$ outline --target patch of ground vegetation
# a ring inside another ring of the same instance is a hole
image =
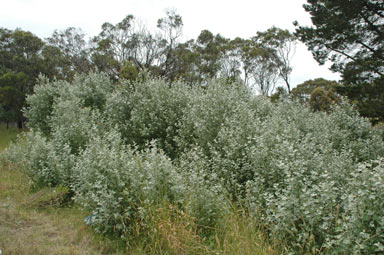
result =
[[[16,141],[17,136],[21,131],[18,129],[11,127],[13,128],[7,128],[5,124],[0,124],[0,151],[4,150],[9,144],[10,142],[15,141]]]

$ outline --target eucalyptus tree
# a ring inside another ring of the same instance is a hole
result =
[[[219,34],[215,35],[211,32],[207,30],[202,30],[196,41],[195,46],[195,50],[200,56],[200,60],[198,68],[202,81],[206,81],[210,79],[218,76],[220,71],[222,67],[223,60],[225,56],[225,49],[230,41]]]
[[[260,47],[256,47],[250,52],[252,60],[250,67],[250,79],[254,86],[258,91],[262,95],[266,95],[266,96],[270,95],[273,91],[276,85],[278,78],[279,73],[278,72],[278,64],[276,64],[274,53],[271,49]]]
[[[296,97],[301,99],[303,101],[308,101],[312,92],[317,88],[321,88],[327,92],[328,91],[336,91],[337,89],[341,84],[335,81],[329,80],[327,80],[323,78],[318,78],[314,79],[311,79],[304,82],[296,86],[292,91],[292,95]]]
[[[63,74],[64,78],[68,79],[72,79],[75,72],[80,73],[86,73],[90,71],[91,67],[89,56],[90,54],[90,46],[86,40],[86,34],[79,28],[69,27],[66,29],[61,31],[55,30],[51,37],[46,38],[46,41],[49,46],[55,47],[61,51],[61,55],[53,49],[47,50],[46,54],[55,54],[59,58],[61,57],[62,70],[65,70],[66,73]]]
[[[131,15],[126,16],[122,21],[114,25],[108,22],[104,23],[101,28],[102,30],[99,35],[93,38],[94,48],[92,54],[92,60],[97,69],[106,72],[115,79],[118,79],[123,68],[129,67],[132,72],[132,66],[139,71],[149,71],[155,75],[167,76],[171,81],[176,76],[171,68],[173,59],[173,53],[179,42],[183,25],[181,16],[171,10],[167,10],[166,17],[159,19],[157,25],[159,32],[152,32],[148,30],[144,24]]]
[[[160,18],[157,22],[157,26],[160,30],[161,40],[160,38],[159,45],[161,49],[161,54],[159,59],[160,65],[160,75],[167,78],[168,80],[172,81],[176,78],[176,73],[172,66],[174,66],[175,58],[174,52],[181,39],[182,34],[183,24],[182,17],[176,13],[176,11],[172,9],[168,9],[166,12],[166,17]]]
[[[134,33],[134,15],[127,15],[123,20],[115,25],[108,22],[105,22],[101,27],[101,31],[98,36],[96,36],[91,40],[95,45],[92,54],[92,60],[95,66],[101,71],[108,73],[110,77],[114,79],[118,79],[120,70],[123,65],[125,61],[129,60],[130,50],[131,50],[128,46]]]
[[[97,45],[97,50],[105,54],[109,54],[113,56],[119,63],[121,63],[129,58],[131,48],[127,47],[134,33],[134,15],[127,15],[124,19],[115,25],[108,22],[104,23],[101,28],[101,31],[98,36],[94,37],[94,41]]]
[[[290,75],[292,71],[292,66],[291,61],[296,51],[297,40],[295,36],[287,30],[285,30],[275,27],[273,27],[264,32],[258,32],[256,37],[260,44],[271,49],[275,55],[276,66],[278,70],[279,77],[283,80],[286,86],[289,94],[291,92]]]
[[[160,42],[161,41],[159,33],[151,33],[143,24],[138,24],[137,28],[127,44],[127,46],[131,49],[129,59],[138,69],[142,71],[146,70],[150,70],[153,66],[158,64],[161,53]]]
[[[332,104],[338,103],[341,99],[335,93],[341,84],[335,81],[323,79],[323,78],[312,79],[308,80],[296,86],[292,91],[292,95],[299,100],[304,103],[308,103],[311,108],[315,111],[329,111]]]
[[[240,64],[243,77],[243,80],[246,85],[255,89],[262,95],[270,95],[274,89],[276,85],[279,75],[279,70],[278,68],[279,62],[276,57],[275,50],[260,43],[259,38],[256,36],[250,39],[246,39],[236,38],[233,42],[237,48],[237,53]]]
[[[245,39],[238,37],[231,41],[232,46],[233,44],[233,49],[232,51],[235,56],[237,56],[238,61],[239,61],[242,78],[245,84],[248,85],[250,84],[250,78],[251,68],[252,58],[251,54],[250,54],[254,46],[252,41],[248,39]]]
[[[236,40],[232,40],[226,39],[222,45],[221,50],[221,56],[219,60],[220,65],[219,76],[221,77],[225,77],[233,81],[234,80],[240,80],[241,78],[241,62],[239,58],[239,48],[237,44],[236,45]]]
[[[176,75],[176,79],[182,80],[186,83],[191,86],[193,85],[200,84],[202,80],[199,70],[199,64],[201,59],[201,55],[195,49],[195,40],[190,40],[183,43],[179,43],[175,49],[174,49],[172,65],[171,69],[173,70]]]

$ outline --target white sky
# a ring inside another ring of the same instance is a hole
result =
[[[165,9],[174,8],[178,14],[182,16],[184,25],[183,34],[185,39],[196,39],[202,29],[206,29],[215,34],[219,33],[225,37],[233,38],[237,37],[248,38],[255,35],[257,31],[264,31],[273,26],[294,31],[293,21],[297,20],[300,24],[311,25],[309,14],[305,12],[302,6],[306,1],[302,0],[200,0],[92,0],[3,0],[0,11],[0,26],[9,29],[21,28],[34,34],[43,39],[50,36],[55,29],[61,30],[71,27],[81,28],[89,36],[94,36],[99,33],[104,22],[115,24],[121,21],[126,15],[131,14],[143,21],[149,28],[156,28],[157,19],[165,16]],[[332,80],[339,80],[340,76],[328,70],[327,66],[319,66],[303,44],[299,43],[294,57],[292,61],[293,67],[291,82],[294,86],[307,80],[321,77]]]

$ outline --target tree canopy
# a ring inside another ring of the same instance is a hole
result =
[[[372,80],[382,76],[384,72],[384,1],[378,0],[307,0],[308,4],[304,4],[304,9],[310,13],[313,25],[310,27],[297,25],[296,34],[301,41],[305,43],[312,52],[316,60],[322,64],[329,59],[334,63],[331,69],[341,72],[345,81],[352,82],[363,82]]]
[[[270,96],[280,79],[285,83],[289,94],[291,90],[289,78],[292,68],[290,61],[294,53],[296,37],[287,30],[273,27],[264,32],[257,32],[253,37],[245,39],[241,38],[230,39],[220,34],[214,34],[208,30],[202,30],[197,38],[182,42],[183,18],[174,10],[168,9],[163,17],[157,20],[157,30],[149,31],[144,24],[133,15],[128,15],[122,20],[114,24],[106,21],[102,26],[98,35],[90,38],[79,28],[69,27],[63,30],[55,30],[51,36],[42,40],[30,32],[19,29],[14,30],[0,29],[0,118],[4,121],[21,121],[21,110],[24,106],[25,96],[33,91],[34,84],[40,73],[50,79],[72,81],[76,73],[87,73],[91,71],[100,71],[105,73],[115,82],[124,79],[133,81],[139,77],[139,72],[144,72],[156,77],[161,77],[167,80],[170,84],[177,80],[183,80],[192,86],[206,84],[213,78],[222,78],[231,81],[240,80],[263,95]],[[18,98],[11,104],[6,98],[11,91]]]
[[[0,104],[1,120],[7,122],[17,122],[19,126],[22,126],[22,121],[23,119],[21,111],[25,101],[25,96],[27,93],[31,93],[36,79],[39,73],[43,71],[47,67],[41,54],[44,44],[42,40],[31,33],[23,31],[18,29],[14,31],[6,29],[0,28]]]
[[[307,0],[307,4],[304,5],[304,9],[311,15],[313,26],[302,26],[296,22],[296,35],[308,48],[312,52],[315,59],[322,65],[329,60],[333,63],[331,69],[341,73],[343,79],[344,89],[338,90],[352,99],[357,101],[356,92],[365,93],[364,100],[367,101],[376,108],[382,108],[384,103],[380,105],[379,101],[371,97],[371,96],[382,92],[384,71],[384,0]],[[384,120],[383,113],[377,115],[373,114],[365,114],[366,111],[360,108],[362,114],[368,117]],[[376,91],[373,93],[368,92],[367,90]]]

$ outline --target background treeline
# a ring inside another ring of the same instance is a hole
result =
[[[42,40],[31,33],[19,29],[13,30],[0,28],[0,119],[7,122],[17,122],[22,125],[23,119],[20,109],[25,105],[25,95],[32,93],[34,85],[40,72],[50,79],[72,81],[75,73],[87,73],[91,71],[103,71],[117,84],[121,79],[136,80],[142,72],[150,73],[154,77],[161,77],[171,83],[177,80],[182,80],[191,86],[205,84],[212,78],[224,78],[230,81],[240,80],[264,95],[271,95],[278,81],[285,85],[276,91],[275,98],[284,93],[291,93],[290,75],[292,71],[291,61],[298,39],[307,45],[317,61],[321,64],[328,60],[333,62],[332,70],[342,73],[342,81],[338,83],[322,80],[307,81],[294,92],[307,102],[312,97],[312,102],[317,104],[314,109],[328,109],[330,102],[337,102],[335,93],[347,96],[355,104],[362,115],[370,118],[373,123],[384,120],[384,39],[384,14],[382,1],[337,1],[309,0],[304,9],[311,14],[313,27],[301,26],[295,21],[296,30],[294,34],[286,30],[273,27],[248,39],[239,38],[229,39],[204,29],[196,39],[182,42],[183,21],[181,16],[171,10],[167,11],[165,17],[158,19],[157,31],[149,31],[144,24],[130,14],[117,24],[104,23],[99,34],[89,39],[81,29],[71,27],[61,31],[54,31],[51,37]],[[310,95],[319,87],[314,96]]]
[[[182,18],[173,11],[167,11],[165,17],[158,20],[157,31],[150,31],[130,14],[117,24],[103,23],[100,34],[87,40],[85,33],[80,29],[71,27],[61,31],[54,31],[51,37],[42,40],[31,33],[18,29],[13,31],[6,29],[0,29],[0,93],[2,113],[1,118],[6,121],[22,121],[22,116],[20,110],[24,104],[26,94],[31,93],[39,73],[43,74],[50,79],[72,81],[75,73],[88,73],[92,71],[100,71],[106,73],[115,83],[122,79],[136,80],[141,72],[146,72],[155,77],[161,77],[171,83],[177,80],[182,80],[191,85],[203,84],[213,78],[223,77],[232,81],[241,79],[247,84],[258,89],[261,94],[269,95],[273,90],[278,79],[282,79],[290,92],[289,76],[292,70],[290,60],[294,52],[296,38],[290,32],[274,27],[249,39],[237,38],[233,40],[224,37],[219,34],[215,35],[207,30],[203,30],[196,40],[181,41],[183,24]]]

